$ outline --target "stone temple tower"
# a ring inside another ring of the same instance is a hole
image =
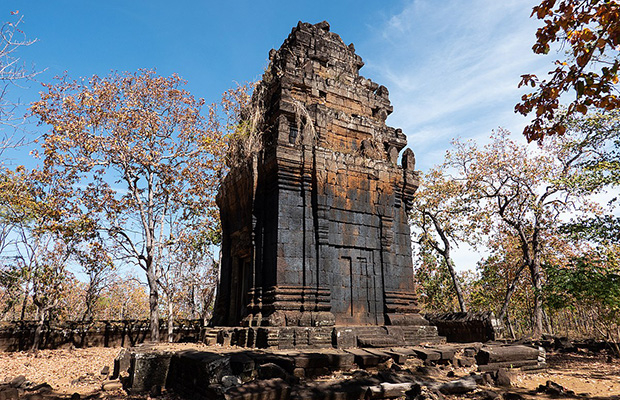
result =
[[[232,343],[263,347],[313,347],[412,344],[436,339],[436,330],[418,314],[414,289],[410,235],[407,214],[419,182],[413,152],[406,148],[398,165],[399,154],[406,145],[406,136],[399,130],[385,125],[385,120],[392,111],[387,89],[359,75],[363,63],[352,45],[347,46],[337,34],[331,33],[327,21],[314,25],[299,22],[279,50],[270,52],[270,64],[253,96],[251,113],[258,135],[256,148],[237,157],[223,182],[217,200],[220,208],[223,234],[221,276],[212,325],[240,327],[232,332]]]

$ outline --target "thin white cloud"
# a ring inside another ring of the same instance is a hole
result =
[[[444,153],[453,137],[487,139],[492,129],[502,126],[519,134],[527,120],[513,111],[523,92],[516,88],[522,74],[549,70],[552,59],[534,55],[531,49],[539,21],[528,18],[535,1],[511,0],[496,1],[486,0],[436,2],[428,0],[414,0],[405,5],[402,11],[378,27],[365,68],[376,81],[389,87],[394,112],[387,123],[402,128],[408,135],[410,145],[417,154],[420,168],[424,170],[441,161],[436,155]]]
[[[482,144],[488,142],[492,130],[500,126],[513,131],[513,139],[525,141],[521,133],[528,119],[514,113],[514,107],[525,91],[517,88],[521,75],[528,73],[544,73],[552,69],[552,57],[543,57],[533,54],[532,47],[539,21],[530,18],[531,10],[538,0],[472,0],[468,1],[452,0],[439,2],[430,0],[411,0],[405,4],[400,13],[371,28],[375,30],[374,39],[365,45],[365,67],[361,73],[371,75],[374,80],[388,87],[394,111],[388,120],[390,125],[402,128],[408,136],[409,145],[416,154],[419,169],[424,171],[442,162],[453,138],[458,137],[463,140],[474,139]],[[486,255],[463,245],[453,254],[459,269],[473,269],[478,261]]]

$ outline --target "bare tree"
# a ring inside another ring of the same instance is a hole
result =
[[[29,46],[37,41],[36,39],[29,39],[20,27],[24,17],[17,17],[19,11],[11,12],[12,17],[16,21],[8,21],[4,23],[0,29],[0,136],[0,151],[8,147],[13,147],[23,142],[23,138],[15,138],[14,133],[24,120],[25,113],[21,116],[17,111],[20,105],[19,102],[9,97],[8,94],[11,87],[19,87],[27,81],[32,79],[41,71],[36,71],[34,67],[28,68],[17,54],[21,48]]]

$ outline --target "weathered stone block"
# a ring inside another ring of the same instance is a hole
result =
[[[118,379],[122,372],[127,373],[131,365],[131,352],[127,349],[121,349],[119,353],[114,360],[114,366],[113,373],[110,379]]]
[[[354,328],[342,327],[335,327],[333,331],[333,335],[332,339],[335,347],[344,349],[356,347],[357,345],[357,337]]]
[[[539,353],[538,348],[519,345],[503,346],[496,345],[498,346],[485,346],[480,349],[476,356],[477,363],[480,365],[502,362],[511,362],[523,360],[534,360],[538,361]]]
[[[143,352],[139,350],[131,353],[129,372],[129,379],[124,382],[124,388],[131,393],[141,393],[149,391],[156,387],[160,388],[165,386],[168,371],[172,354],[168,352],[152,351],[147,350]]]

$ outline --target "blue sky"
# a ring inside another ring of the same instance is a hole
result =
[[[110,0],[96,1],[2,0],[0,15],[4,21],[15,19],[9,12],[18,10],[23,19],[21,27],[29,37],[39,41],[18,54],[25,63],[46,71],[38,76],[39,81],[48,82],[65,71],[73,78],[107,74],[111,71],[134,71],[140,68],[156,68],[161,75],[176,73],[188,81],[188,89],[196,96],[214,102],[222,92],[236,83],[259,79],[267,64],[269,49],[279,47],[298,20],[315,23],[326,19],[346,43],[353,42],[366,64],[361,74],[389,88],[394,110],[387,123],[404,130],[417,157],[419,168],[424,170],[441,161],[452,137],[486,138],[492,129],[502,126],[518,133],[527,120],[512,111],[522,92],[517,89],[520,74],[550,70],[552,60],[533,54],[531,50],[538,21],[528,18],[535,1],[521,0],[461,0],[331,1],[177,1]],[[14,88],[10,94],[26,102],[36,100],[40,87],[34,83],[23,89]]]
[[[347,44],[353,42],[366,64],[361,71],[362,75],[388,87],[395,112],[388,119],[388,125],[404,129],[422,172],[440,162],[453,137],[472,138],[484,142],[492,130],[500,126],[512,130],[517,138],[527,120],[513,111],[523,91],[516,88],[522,73],[545,72],[552,68],[552,58],[533,55],[531,49],[539,21],[529,18],[532,7],[538,2],[529,0],[502,0],[286,1],[218,1],[104,0],[97,1],[71,0],[1,0],[0,12],[1,21],[16,20],[9,12],[18,10],[23,19],[21,27],[29,37],[39,41],[16,54],[26,63],[44,71],[36,79],[46,83],[65,71],[73,78],[107,74],[111,71],[134,71],[140,68],[156,68],[161,75],[178,74],[188,81],[188,90],[209,102],[217,100],[223,91],[239,82],[258,80],[267,65],[269,49],[279,47],[298,20],[315,23],[326,19]],[[23,88],[11,88],[10,96],[28,102],[38,99],[39,83],[32,83]],[[476,257],[464,255],[461,263],[471,267]],[[22,157],[17,155],[20,163],[28,157]]]

